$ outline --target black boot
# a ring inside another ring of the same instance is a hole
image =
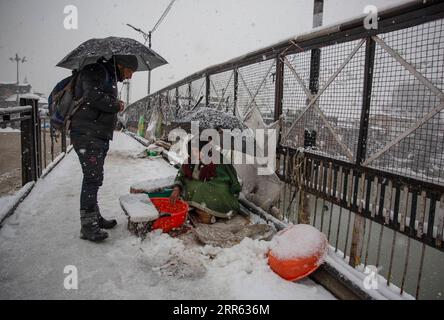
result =
[[[83,239],[92,241],[96,242],[101,241],[108,238],[108,233],[100,229],[99,222],[98,211],[86,212],[85,210],[81,210],[80,215],[81,213],[81,225],[80,238]]]
[[[99,227],[103,229],[110,229],[114,228],[117,224],[117,221],[114,219],[108,220],[102,217],[99,209],[97,205],[96,209],[98,213],[98,217]]]

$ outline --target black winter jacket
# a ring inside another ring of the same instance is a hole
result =
[[[75,94],[78,99],[81,95],[84,99],[78,110],[71,118],[70,133],[71,137],[86,136],[90,136],[106,140],[112,140],[113,136],[113,132],[117,121],[117,114],[120,108],[117,90],[117,78],[115,70],[111,63],[105,63],[99,62],[85,66],[81,71],[76,83]]]

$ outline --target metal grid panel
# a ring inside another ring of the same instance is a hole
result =
[[[240,115],[245,115],[254,104],[256,104],[266,124],[273,122],[274,118],[274,110],[276,63],[275,59],[272,59],[239,68],[238,72],[239,76],[238,91],[238,103],[237,105]]]
[[[174,89],[172,89],[167,91],[167,97],[168,103],[170,107],[171,108],[175,110],[176,108],[176,90]]]
[[[291,101],[297,100],[299,107],[294,114],[297,120],[286,139],[286,144],[293,147],[299,147],[304,146],[304,135],[305,131],[312,133],[316,132],[316,146],[310,151],[347,161],[355,161],[359,134],[359,123],[362,106],[362,98],[365,52],[365,46],[358,48],[361,40],[354,41],[330,46],[321,49],[320,66],[313,65],[320,68],[319,77],[319,99],[303,113],[309,103],[304,101],[305,92],[288,66],[285,70],[286,74],[285,82],[292,78],[294,83],[288,89],[284,84],[284,100]],[[306,54],[301,58],[300,66],[295,65],[295,70],[303,80],[307,91],[309,90],[310,56]],[[312,80],[314,84],[312,90],[318,89],[315,83],[316,78]],[[339,71],[338,75],[333,80],[333,75]],[[353,49],[357,49],[356,53],[352,57]],[[299,73],[297,67],[301,70]]]
[[[365,53],[365,45],[362,45],[356,53],[333,81],[322,94],[319,99],[319,107],[325,115],[332,126],[335,132],[351,153],[353,158],[347,158],[347,153],[334,138],[334,133],[327,129],[323,123],[319,128],[318,143],[320,149],[335,157],[350,161],[355,161],[359,135],[360,119],[363,101],[362,96],[363,92]],[[320,88],[324,87],[328,79],[340,66],[347,58],[354,48],[359,44],[361,40],[349,42],[323,48],[321,55]]]
[[[373,156],[385,146],[411,128],[417,127],[417,129],[395,144],[379,157],[369,163],[370,166],[381,169],[439,184],[444,184],[444,110],[438,113],[419,126],[417,122],[440,104],[439,97],[420,81],[397,60],[378,44],[376,44],[376,51],[369,130],[367,157]],[[442,60],[444,53],[444,24],[442,19],[421,25],[385,34],[380,36],[382,40],[436,87],[441,90],[444,88],[444,67]]]
[[[171,114],[172,120],[170,121],[173,121],[175,119],[178,108],[176,102],[176,89],[171,89],[166,92],[166,101],[168,105],[169,113]]]
[[[234,73],[233,69],[228,71],[212,75],[210,75],[210,93],[209,102],[211,107],[217,108],[226,112],[233,113],[234,109]]]
[[[205,103],[206,85],[206,81],[205,77],[199,78],[201,79],[196,80],[191,83],[191,105],[193,106],[199,101],[200,97],[203,97],[199,105],[204,107]]]
[[[178,88],[179,99],[178,100],[180,108],[189,109],[191,104],[190,97],[189,87],[188,83],[186,83]]]
[[[286,56],[286,58],[291,67],[285,64],[284,69],[283,98],[282,104],[284,121],[287,128],[296,120],[297,116],[307,104],[307,95],[297,79],[296,73],[308,89],[309,84],[310,70],[310,62],[311,52],[307,51],[296,54]]]
[[[165,92],[160,93],[160,107],[162,114],[164,124],[168,124],[175,120],[174,119],[175,117],[173,111],[174,110],[169,103],[168,98],[169,98],[168,94],[170,93],[167,91],[163,91]]]
[[[130,107],[127,112],[128,116],[127,121],[129,124],[133,124],[138,122],[140,116],[143,115],[146,117],[145,111],[149,110],[148,109],[148,105],[150,97],[146,96],[148,97],[146,97],[135,102]]]
[[[140,113],[144,115],[145,119],[149,119],[149,117],[151,113],[152,108],[155,104],[155,98],[151,96],[145,103],[144,105],[139,106],[139,108],[141,111]]]

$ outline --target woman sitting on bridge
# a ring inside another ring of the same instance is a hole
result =
[[[180,168],[175,181],[173,192],[170,198],[173,204],[180,196],[192,206],[199,210],[211,215],[212,217],[229,218],[239,211],[238,195],[241,190],[236,171],[231,164],[217,164],[212,163],[204,164],[202,160],[204,156],[201,151],[207,142],[199,142],[199,149],[191,147],[191,141],[188,144],[188,158]],[[199,164],[192,164],[191,157],[192,152],[194,155],[193,159],[199,159]],[[213,222],[216,218],[212,218]]]

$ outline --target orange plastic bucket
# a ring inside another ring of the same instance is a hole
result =
[[[273,247],[268,253],[268,262],[271,269],[281,277],[290,281],[295,281],[306,277],[315,271],[322,263],[323,258],[326,253],[328,246],[328,242],[326,238],[323,234],[313,227],[311,228],[315,229],[309,232],[313,232],[312,237],[314,236],[317,231],[319,238],[314,240],[317,241],[311,253],[300,256],[289,257],[281,258],[277,252],[273,252]],[[292,226],[279,232],[275,237],[279,237],[288,232],[297,232],[291,229],[298,226],[296,226]],[[299,244],[295,243],[296,247]]]
[[[189,209],[189,205],[185,201],[181,200],[177,200],[175,205],[171,205],[169,198],[151,198],[152,203],[153,203],[159,212],[160,217],[153,222],[152,229],[161,229],[165,232],[168,232],[175,228],[177,228],[181,226],[185,223],[187,215]]]

